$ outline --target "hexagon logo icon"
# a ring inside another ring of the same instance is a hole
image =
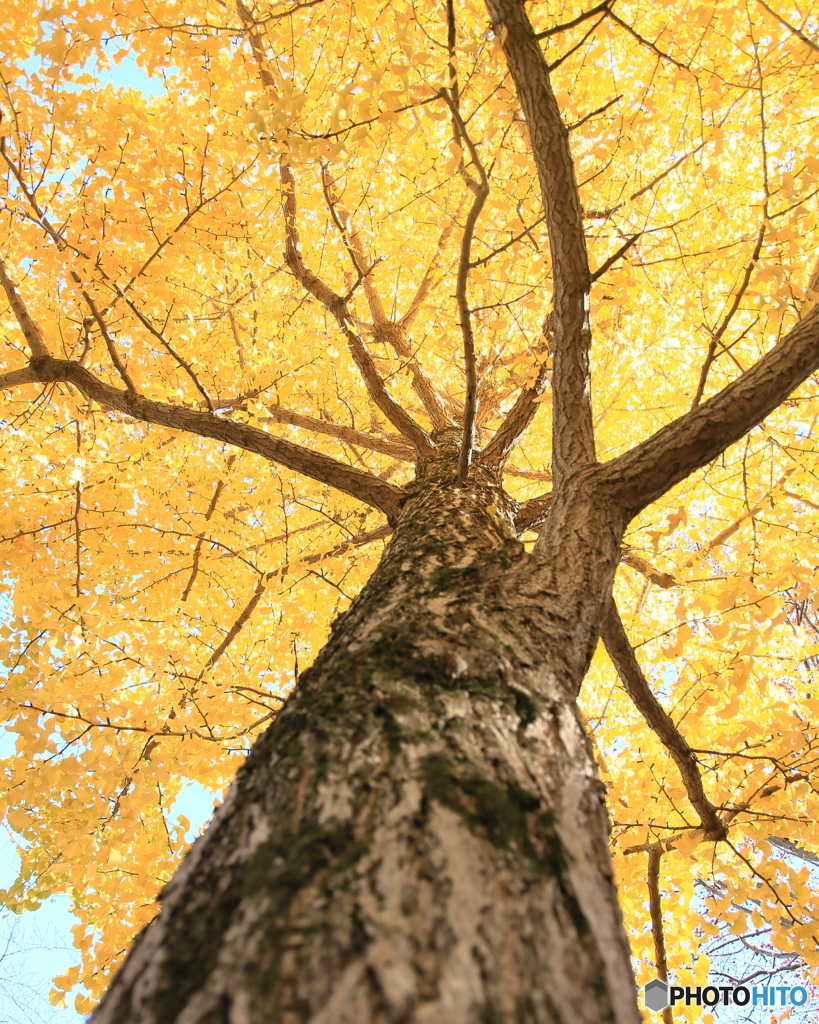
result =
[[[668,988],[667,983],[659,979],[655,979],[645,985],[644,994],[644,999],[646,1007],[654,1011],[659,1011],[664,1009],[668,1004]]]

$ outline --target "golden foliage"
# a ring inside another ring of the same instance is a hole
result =
[[[550,299],[550,257],[526,125],[481,3],[458,3],[456,48],[448,52],[445,4],[378,0],[254,4],[60,0],[43,12],[25,0],[7,0],[2,33],[3,235],[1,256],[53,355],[81,363],[112,386],[263,429],[398,484],[410,479],[409,447],[370,400],[335,319],[289,273],[279,171],[282,154],[292,168],[301,250],[306,265],[342,296],[390,394],[427,431],[434,425],[420,392],[418,365],[438,393],[443,419],[459,420],[465,395],[455,282],[470,160],[439,90],[458,84],[461,114],[492,183],[473,241],[469,290],[478,359],[480,440],[488,441],[522,386],[533,382],[547,357],[542,330]],[[17,746],[2,762],[5,821],[21,840],[22,872],[4,900],[20,911],[59,891],[72,895],[84,968],[58,980],[98,994],[185,848],[186,825],[170,809],[188,779],[219,792],[376,562],[384,541],[357,542],[385,520],[350,496],[224,443],[132,420],[63,385],[25,385],[3,393],[1,562],[7,603],[1,637],[3,719]],[[599,458],[621,453],[751,366],[817,298],[808,288],[819,242],[819,58],[815,49],[752,0],[708,4],[629,0],[542,40],[576,162],[592,268],[605,267],[592,293],[594,404]],[[814,770],[819,712],[819,613],[816,609],[816,381],[814,377],[744,440],[647,510],[626,535],[631,551],[676,581],[664,589],[623,565],[615,586],[626,627],[662,702],[699,756],[708,798],[731,819],[728,843],[701,843],[676,767],[622,690],[601,648],[582,697],[609,791],[618,879],[636,956],[653,975],[643,855],[628,848],[682,836],[662,864],[670,968],[691,966],[721,913],[817,966],[817,894],[770,837],[819,852]],[[507,487],[521,499],[541,493],[550,465],[549,391],[507,468]],[[4,370],[22,367],[24,339],[10,307],[1,311]],[[583,13],[577,5],[548,0],[529,5],[534,24],[545,31]],[[808,36],[817,29],[791,2],[781,14]],[[708,917],[693,896],[696,878],[709,884]]]

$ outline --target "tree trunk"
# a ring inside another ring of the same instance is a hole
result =
[[[639,1021],[629,955],[610,868],[603,790],[574,702],[604,606],[611,559],[572,630],[551,607],[560,597],[561,557],[528,555],[508,529],[512,505],[491,471],[476,465],[465,488],[453,487],[458,448],[453,442],[444,458],[423,467],[384,558],[271,728],[259,739],[213,821],[163,893],[161,914],[142,934],[93,1018],[94,1024],[399,1024],[459,1024]],[[585,575],[575,570],[569,593]]]

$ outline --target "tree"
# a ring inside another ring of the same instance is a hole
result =
[[[5,762],[7,821],[23,839],[23,869],[6,902],[19,911],[56,889],[73,893],[88,991],[102,992],[134,931],[148,923],[93,1018],[96,1022],[603,1021],[639,1020],[623,909],[640,977],[705,978],[696,950],[723,924],[815,966],[819,960],[808,864],[816,846],[814,557],[811,550],[819,324],[816,265],[819,147],[811,127],[817,86],[816,26],[802,11],[737,0],[716,6],[608,0],[588,10],[555,3],[236,2],[65,3],[38,12],[18,1],[3,27],[4,294],[4,524],[2,550],[11,603],[2,643],[5,714],[18,748]],[[187,832],[171,807],[184,779],[221,787],[253,744],[212,824],[168,882]],[[110,68],[135,60],[147,87],[123,88]],[[707,883],[706,897],[691,903],[694,879]]]

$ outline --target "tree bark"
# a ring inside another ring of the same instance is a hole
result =
[[[467,487],[454,487],[460,430],[438,437],[439,458],[423,465],[382,561],[362,593],[334,625],[330,641],[247,760],[215,818],[164,892],[161,913],[140,937],[92,1020],[96,1024],[387,1024],[454,1024],[575,1022],[637,1024],[635,989],[609,861],[603,789],[574,701],[601,623],[619,540],[611,535],[611,565],[591,575],[568,559],[543,553],[528,554],[509,529],[515,512],[493,469],[474,464]],[[591,585],[587,614],[571,616],[578,589]]]

